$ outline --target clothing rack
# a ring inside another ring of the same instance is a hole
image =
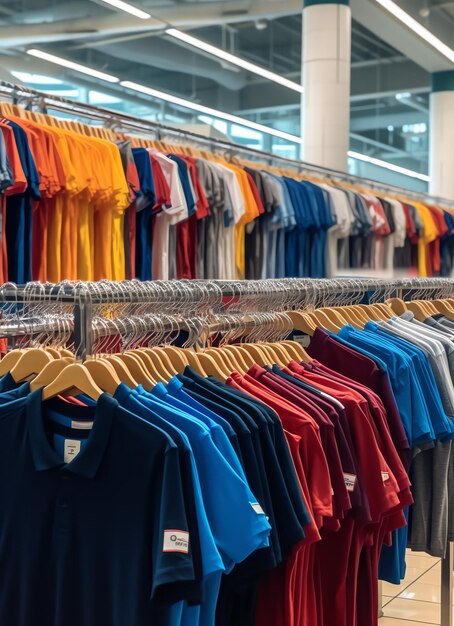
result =
[[[148,120],[144,120],[119,112],[74,101],[5,81],[0,81],[0,95],[11,100],[16,104],[25,104],[31,111],[35,105],[40,112],[48,113],[49,109],[72,115],[82,121],[87,120],[95,121],[115,131],[128,131],[137,134],[147,135],[163,141],[169,138],[213,152],[223,153],[226,157],[242,156],[258,162],[264,162],[282,169],[294,169],[297,174],[313,174],[330,179],[334,182],[347,182],[354,185],[365,186],[383,193],[401,195],[408,198],[419,199],[429,203],[439,204],[450,207],[454,206],[454,201],[419,192],[414,192],[394,185],[381,183],[371,179],[363,178],[332,169],[322,167],[233,143],[227,140],[204,136],[187,130],[183,130]]]
[[[446,278],[395,279],[397,280],[344,278],[340,279],[275,279],[248,281],[195,280],[99,282],[64,282],[57,284],[32,282],[22,286],[7,283],[0,288],[0,307],[3,302],[3,316],[8,325],[0,324],[0,337],[11,337],[15,329],[19,335],[40,331],[41,327],[33,308],[28,319],[28,306],[41,304],[54,305],[59,312],[63,307],[72,318],[76,358],[83,360],[92,354],[93,342],[93,318],[97,308],[109,305],[121,306],[146,304],[148,313],[163,314],[176,314],[186,317],[200,316],[209,318],[212,314],[230,312],[283,312],[292,310],[375,301],[389,297],[440,297],[454,294],[454,280]]]
[[[440,298],[454,296],[454,279],[440,278],[399,279],[395,280],[346,278],[342,279],[294,279],[245,281],[185,280],[140,282],[136,281],[86,283],[82,282],[51,284],[30,283],[21,287],[8,282],[0,288],[0,308],[3,312],[4,324],[0,319],[0,337],[7,338],[53,331],[52,325],[39,317],[40,307],[52,305],[57,311],[65,311],[67,327],[73,333],[76,359],[83,360],[92,355],[94,335],[98,337],[116,327],[106,322],[100,328],[95,319],[97,308],[107,306],[146,305],[148,312],[157,316],[174,313],[180,316],[179,329],[192,330],[187,316],[193,316],[201,326],[205,324],[217,330],[222,330],[222,314],[229,313],[242,314],[260,312],[276,313],[300,309],[366,302],[377,302],[393,296],[405,299]],[[454,557],[453,544],[450,543],[441,568],[441,626],[452,626],[453,614],[453,577]]]

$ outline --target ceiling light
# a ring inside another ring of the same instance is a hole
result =
[[[271,135],[287,140],[291,142],[301,144],[302,140],[299,136],[293,135],[249,120],[232,114],[221,111],[160,91],[129,81],[121,81],[121,86],[179,106],[193,110],[216,118],[221,119]]]
[[[303,87],[298,83],[285,78],[273,72],[230,53],[186,33],[174,28],[166,29],[166,34],[210,54],[214,56],[269,80],[279,84],[285,87],[301,93],[303,92]]]
[[[61,85],[64,83],[59,79],[55,78],[38,74],[33,74],[26,72],[11,70],[10,72],[14,77],[23,82],[32,84],[37,85]]]
[[[150,19],[152,16],[148,13],[122,0],[100,0],[103,2],[115,8],[130,14],[141,19]]]
[[[454,63],[454,50],[444,43],[432,33],[406,12],[392,0],[375,0],[379,4],[400,21],[440,53]]]
[[[118,83],[119,79],[111,75],[79,64],[74,62],[37,49],[29,49],[26,53],[32,56],[58,65],[93,77],[102,80],[112,83]]]
[[[379,167],[384,168],[397,173],[424,181],[425,182],[429,182],[430,179],[428,175],[421,174],[415,171],[404,168],[382,160],[359,153],[353,151],[349,151],[348,154],[350,158],[370,163]]]

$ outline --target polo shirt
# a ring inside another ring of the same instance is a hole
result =
[[[235,564],[240,562],[258,548],[267,546],[270,527],[263,512],[254,506],[257,500],[251,492],[247,483],[238,476],[215,445],[211,437],[210,430],[197,418],[170,407],[159,399],[160,390],[149,392],[138,393],[138,400],[153,409],[187,435],[193,451],[197,466],[206,508],[211,530],[227,571],[231,570]],[[235,502],[235,515],[236,525],[229,523],[226,505]],[[219,490],[218,483],[223,485],[222,494]]]
[[[320,440],[328,466],[329,483],[328,488],[331,492],[334,506],[333,517],[342,518],[345,512],[351,508],[349,495],[346,486],[339,453],[335,439],[333,424],[326,415],[309,396],[307,391],[298,388],[290,382],[283,379],[257,366],[253,366],[248,373],[266,387],[285,397],[288,401],[306,411],[319,427]],[[304,436],[304,430],[300,432],[302,420],[296,420],[292,425],[288,424],[287,429],[294,434]]]
[[[155,203],[155,190],[152,167],[150,156],[147,150],[143,148],[133,148],[132,152],[140,183],[140,193],[136,202],[136,234],[135,263],[136,277],[142,280],[151,280],[152,254],[152,208]]]
[[[173,406],[189,413],[200,420],[210,429],[211,435],[215,444],[237,474],[246,482],[247,480],[243,468],[229,437],[236,437],[232,427],[221,417],[217,415],[190,397],[182,390],[183,384],[175,376],[165,387],[162,383],[158,383],[158,387],[162,393],[160,397]]]
[[[319,428],[309,416],[302,411],[298,411],[294,405],[286,401],[276,394],[267,390],[261,383],[249,376],[243,377],[235,371],[227,382],[242,389],[258,398],[276,410],[285,427],[290,420],[300,418],[304,431],[304,435],[301,439],[302,447],[299,452],[306,471],[311,472],[307,476],[314,512],[320,527],[322,518],[332,516],[332,508],[331,485],[329,479],[329,471],[318,434]]]
[[[330,381],[306,371],[295,362],[290,362],[289,367],[294,371],[311,381],[314,385],[339,399],[346,408],[353,435],[362,474],[367,491],[371,514],[373,523],[381,520],[382,516],[394,510],[399,504],[398,496],[399,488],[395,478],[378,445],[373,426],[365,411],[365,400],[359,400],[353,391],[340,384],[335,389]]]
[[[348,377],[357,381],[373,390],[382,400],[385,407],[392,430],[393,438],[396,442],[411,442],[403,417],[397,404],[390,380],[387,366],[380,358],[373,355],[369,355],[360,348],[349,347],[346,342],[335,335],[331,335],[317,328],[307,351],[324,365],[337,372],[341,372]],[[401,435],[404,430],[405,438]]]
[[[345,429],[345,425],[342,418],[341,409],[334,404],[330,404],[329,398],[319,390],[304,383],[303,381],[274,365],[272,371],[277,375],[288,381],[297,388],[303,389],[312,394],[314,400],[323,410],[333,425],[339,457],[341,461],[345,484],[347,488],[351,509],[356,510],[361,504],[361,496],[359,486],[357,479],[357,464],[354,458],[353,444],[349,443],[350,435],[349,429]]]
[[[49,438],[54,426],[46,419],[48,407],[41,399],[41,389],[26,397],[0,406],[0,458],[4,468],[0,485],[3,495],[3,533],[2,586],[0,593],[0,619],[1,623],[28,626],[56,623],[74,625],[83,623],[92,626],[102,623],[138,625],[153,623],[153,602],[169,603],[200,595],[200,582],[195,579],[193,556],[183,492],[178,448],[167,434],[123,409],[108,394],[103,394],[95,407],[76,407],[93,417],[93,429],[87,432],[87,443],[77,456],[64,459],[57,453]],[[56,411],[64,415],[71,407],[68,403],[51,400]],[[72,443],[79,441],[68,428]]]
[[[366,332],[355,329],[351,326],[345,326],[339,333],[340,337],[346,339],[354,346],[358,345],[368,350],[373,354],[377,354],[387,363],[396,398],[406,429],[409,440],[414,444],[433,440],[435,437],[425,398],[423,394],[410,356],[402,350],[385,338],[378,340]]]
[[[204,406],[220,412],[223,418],[228,421],[237,434],[244,468],[248,482],[262,507],[266,512],[271,524],[270,549],[256,552],[242,564],[233,571],[237,575],[240,568],[246,568],[248,572],[255,571],[261,572],[278,564],[282,559],[273,506],[271,486],[268,482],[267,469],[261,447],[259,429],[250,416],[243,408],[236,405],[223,396],[220,404],[218,390],[210,388],[208,380],[207,386],[202,389],[195,381],[186,376],[179,375],[178,379],[183,383],[186,394],[192,399]],[[203,392],[198,394],[196,390]]]
[[[29,145],[26,132],[15,122],[3,119],[2,121],[12,128],[21,163],[27,182],[27,189],[21,194],[17,194],[7,198],[6,209],[6,234],[8,261],[8,280],[21,284],[32,280],[32,210],[31,201],[40,199],[39,183],[40,184],[38,172]]]
[[[162,396],[162,389],[157,386],[152,391],[153,395],[144,393],[142,398],[161,406],[159,410],[165,410],[174,424],[187,433],[198,464],[203,493],[207,495],[205,501],[211,528],[227,571],[231,571],[234,565],[244,560],[256,550],[260,548],[266,548],[269,544],[268,538],[270,527],[262,509],[246,482],[240,478],[215,446],[210,435],[210,429],[198,419],[186,413],[181,412],[174,407],[170,409],[157,399]],[[217,593],[208,595],[214,600],[209,604],[205,603],[201,608],[201,618],[204,624],[213,624]],[[212,586],[216,584],[215,591],[219,590],[220,576],[215,580],[211,580]],[[229,515],[234,512],[235,524],[229,522]],[[218,490],[222,483],[222,491]],[[216,475],[217,481],[212,480]]]
[[[208,381],[215,385],[219,393],[229,394],[234,402],[243,406],[255,420],[259,429],[266,470],[273,500],[276,517],[275,523],[279,534],[279,541],[283,555],[287,555],[295,544],[304,537],[303,527],[308,523],[308,515],[301,495],[301,491],[287,443],[281,422],[276,414],[272,415],[267,412],[268,407],[254,398],[250,398],[240,389],[229,383],[234,381],[228,381],[229,387],[222,383],[210,377]],[[187,367],[185,371],[190,376],[198,375]]]

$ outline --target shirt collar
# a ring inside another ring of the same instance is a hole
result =
[[[108,394],[104,394],[99,398],[95,408],[93,428],[88,439],[87,445],[72,462],[66,464],[52,447],[47,437],[43,421],[42,406],[42,388],[30,394],[27,399],[26,412],[30,448],[36,471],[45,471],[60,467],[75,474],[89,478],[94,478],[101,463],[108,444],[109,438],[115,415],[115,410],[119,403]]]

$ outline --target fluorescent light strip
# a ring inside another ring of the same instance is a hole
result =
[[[391,0],[375,0],[379,4],[400,21],[409,28],[450,61],[454,64],[454,50],[444,43],[394,2]]]
[[[238,116],[221,111],[163,92],[129,81],[121,81],[120,85],[124,87],[176,105],[196,111],[210,116],[216,118],[225,120],[254,130],[281,138],[300,145],[303,141],[300,137],[260,124],[254,122]]]
[[[212,117],[228,121],[270,135],[284,139],[292,143],[302,145],[302,139],[298,136],[294,135],[224,112],[157,90],[129,81],[121,81],[117,78],[110,75],[56,56],[37,49],[31,49],[26,52],[35,57],[88,75],[112,83],[119,83],[122,87],[136,91],[157,99],[161,100],[208,115]],[[349,150],[348,157],[370,163],[386,169],[428,182],[430,177],[411,170]]]
[[[115,8],[130,14],[141,19],[150,19],[152,16],[148,13],[122,0],[100,0],[103,2]]]
[[[166,34],[181,41],[219,58],[253,73],[297,92],[302,93],[304,88],[298,83],[287,79],[275,73],[260,66],[250,62],[186,33],[174,28],[170,28],[166,30]]]
[[[118,83],[120,79],[111,75],[79,64],[74,62],[37,49],[29,49],[26,53],[32,56],[55,64],[90,76],[94,78],[112,83]]]
[[[431,178],[427,175],[421,174],[415,171],[407,169],[379,159],[353,151],[349,151],[348,156],[353,159],[359,160],[365,162],[375,165],[379,167],[387,169],[403,175],[418,179],[425,182],[429,182]]]

